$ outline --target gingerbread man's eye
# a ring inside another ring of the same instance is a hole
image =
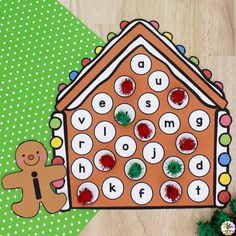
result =
[[[23,154],[22,157],[25,157],[25,154]]]
[[[36,154],[39,154],[39,151],[37,151]]]

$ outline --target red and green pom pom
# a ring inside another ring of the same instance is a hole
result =
[[[196,143],[194,139],[190,138],[182,138],[179,142],[179,146],[182,151],[191,151],[195,149],[197,144]]]
[[[180,189],[173,185],[174,184],[169,184],[165,186],[167,187],[165,189],[166,195],[166,197],[174,202],[178,201],[181,195]]]
[[[104,168],[109,169],[109,170],[113,169],[115,165],[115,161],[114,157],[110,154],[105,154],[103,155],[102,155],[99,161],[100,163],[103,167]]]
[[[182,105],[187,96],[185,91],[182,89],[178,88],[178,89],[173,90],[170,95],[170,99],[174,104],[178,105]]]
[[[115,116],[115,120],[122,125],[125,126],[129,125],[131,121],[131,118],[129,114],[127,113],[129,112],[125,112],[121,110],[122,111],[117,112],[117,114]]]
[[[122,94],[127,96],[131,94],[133,92],[134,88],[133,82],[129,79],[128,78],[126,79],[125,80],[121,82],[120,86],[120,90]]]
[[[167,168],[167,173],[174,177],[183,172],[183,167],[182,163],[178,162],[180,161],[173,160],[171,161],[167,164],[166,170]]]
[[[139,125],[138,123],[137,130],[138,134],[140,138],[147,139],[151,136],[152,132],[151,128],[145,123],[140,123]]]
[[[91,190],[90,192],[90,190],[86,188],[82,190],[79,190],[79,194],[77,198],[79,203],[83,205],[85,205],[91,203],[91,202],[93,198],[93,194]]]
[[[128,175],[131,179],[135,179],[139,178],[142,174],[143,170],[141,165],[138,163],[134,162],[130,167],[127,174],[128,174]]]

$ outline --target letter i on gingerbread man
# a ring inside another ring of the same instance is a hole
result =
[[[50,213],[54,213],[58,211],[63,207],[66,202],[66,196],[63,194],[58,194],[54,193],[50,185],[53,181],[61,179],[65,176],[66,170],[63,165],[45,166],[47,158],[47,152],[44,146],[40,142],[34,141],[27,141],[21,144],[20,144],[16,151],[16,162],[19,167],[21,171],[10,174],[4,177],[2,181],[2,184],[5,189],[9,189],[22,188],[22,201],[12,204],[12,209],[14,213],[22,217],[31,217],[35,216],[38,212],[40,207],[40,203],[42,203],[46,210]]]

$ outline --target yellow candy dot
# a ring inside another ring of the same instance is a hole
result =
[[[99,46],[95,48],[95,53],[98,54],[101,52],[102,48],[103,47]]]
[[[219,179],[220,183],[220,184],[225,185],[229,185],[229,184],[231,181],[231,177],[228,173],[224,173],[222,174],[221,174]]]
[[[170,40],[173,40],[173,35],[171,33],[167,32],[166,32],[162,34]]]
[[[51,146],[54,148],[60,148],[62,144],[62,139],[59,137],[55,137],[53,138],[52,138],[51,142]]]

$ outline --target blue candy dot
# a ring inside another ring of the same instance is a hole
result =
[[[72,71],[69,73],[69,77],[71,81],[75,80],[79,73],[76,71]]]
[[[231,158],[229,154],[227,153],[222,153],[219,157],[219,162],[222,166],[226,166],[231,162]]]
[[[178,45],[176,46],[178,50],[181,54],[185,54],[186,50],[184,46],[182,45]]]

